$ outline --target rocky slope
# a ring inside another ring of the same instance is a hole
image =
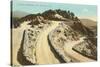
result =
[[[96,55],[97,49],[96,51],[97,48],[95,44],[91,42],[90,38],[89,40],[87,36],[80,33],[75,30],[69,26],[62,23],[61,25],[60,25],[53,31],[49,34],[49,40],[54,48],[59,54],[60,56],[61,54],[61,56],[66,62],[77,61],[93,61],[93,60],[85,58],[83,57],[85,56],[80,56],[80,54],[76,56],[73,55],[76,54],[73,50],[74,50],[82,54],[83,55],[87,56],[88,57],[96,60],[97,53]],[[80,59],[78,58],[77,57],[77,56],[81,57]],[[83,51],[84,49],[84,53]],[[83,58],[85,59],[82,59]]]
[[[13,24],[15,27],[16,28],[20,26],[20,24],[21,24],[25,21],[31,21],[35,19],[37,19],[38,16],[44,18],[46,20],[54,20],[61,21],[59,20],[68,21],[69,19],[72,20],[79,21],[78,17],[75,16],[74,13],[68,10],[68,11],[57,9],[55,10],[48,10],[42,13],[34,14],[30,14],[25,16],[18,19],[17,22],[18,23],[16,27],[16,24],[16,23],[12,21],[12,22],[12,26]],[[12,19],[13,21],[13,18],[17,18],[12,16]]]

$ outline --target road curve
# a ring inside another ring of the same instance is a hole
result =
[[[48,42],[48,38],[47,38],[49,33],[56,28],[59,24],[59,22],[57,21],[52,21],[52,25],[43,31],[39,36],[40,36],[37,42],[36,53],[37,64],[51,64],[60,63],[60,62],[54,55],[50,48],[50,46]]]
[[[79,42],[83,42],[83,39],[86,37],[81,37],[80,40],[76,41],[72,41],[71,43],[66,43],[64,47],[64,49],[65,53],[71,57],[72,58],[76,60],[74,61],[82,62],[95,61],[95,60],[89,58],[84,56],[77,52],[73,50],[72,51],[73,46],[76,46],[74,45],[81,43]]]

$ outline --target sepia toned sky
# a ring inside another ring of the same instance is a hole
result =
[[[24,1],[13,1],[13,9],[12,7],[13,11],[20,11],[30,13],[32,14],[37,13],[42,13],[42,12],[50,9],[54,9],[52,10],[56,9],[69,10],[75,13],[75,15],[79,17],[80,18],[84,18],[91,19],[96,21],[97,19],[97,6],[95,5],[83,5],[73,4],[59,3],[53,3],[39,2]]]

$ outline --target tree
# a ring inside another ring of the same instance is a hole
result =
[[[71,19],[74,20],[74,18],[75,14],[72,12],[69,14],[71,15]]]
[[[68,14],[70,14],[70,10],[68,10]]]
[[[78,17],[75,17],[75,21],[79,21]]]
[[[67,14],[68,12],[68,18],[70,19],[71,18],[70,15],[70,11],[68,10]]]
[[[20,24],[19,19],[21,18],[15,17],[11,17],[11,28],[16,28],[20,26]]]

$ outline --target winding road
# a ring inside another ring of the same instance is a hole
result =
[[[54,55],[50,48],[50,45],[49,45],[47,37],[48,37],[48,34],[58,26],[60,22],[56,21],[52,21],[53,24],[42,32],[39,36],[40,36],[37,43],[36,52],[37,64],[51,64],[60,63],[60,62]]]
[[[53,24],[49,27],[46,29],[41,33],[37,43],[36,52],[37,64],[49,64],[60,63],[60,62],[54,55],[50,48],[50,45],[49,45],[47,37],[49,33],[57,27],[61,21],[60,22],[56,21],[53,21]],[[72,49],[73,46],[81,42],[82,42],[85,37],[81,37],[83,38],[79,38],[81,39],[77,41],[73,41],[68,43],[64,46],[64,50],[66,54],[67,55],[71,58],[75,60],[75,62],[82,62],[93,61],[95,61],[82,55],[78,53],[73,50]]]
[[[76,46],[75,45],[80,43],[84,41],[83,39],[86,37],[82,37],[77,41],[73,41],[65,44],[64,49],[65,53],[71,57],[73,59],[75,59],[75,61],[80,62],[85,62],[92,61],[96,61],[94,60],[84,56],[77,52],[71,49],[74,47],[72,46]]]
[[[53,30],[59,25],[60,22],[61,24],[61,21],[51,21],[52,23],[52,25],[47,28],[43,31],[41,33],[39,36],[38,41],[37,39],[36,54],[36,63],[39,64],[53,64],[62,63],[57,58],[52,51],[49,43],[48,42],[48,34]],[[17,60],[17,54],[20,47],[20,45],[22,37],[23,34],[22,34],[24,30],[24,28],[28,28],[30,27],[26,27],[26,23],[22,25],[24,27],[11,31],[13,32],[12,37],[13,35],[12,40],[13,38],[12,45],[13,43],[12,50],[12,56],[13,54],[12,59],[12,64],[15,64],[20,65],[20,64]],[[84,56],[83,56],[80,54],[72,50],[72,48],[74,45],[79,43],[83,41],[83,38],[82,38],[78,41],[74,41],[70,43],[68,43],[64,46],[64,50],[66,53],[68,55],[72,58],[77,59],[77,61],[95,61],[93,60],[88,58]]]

